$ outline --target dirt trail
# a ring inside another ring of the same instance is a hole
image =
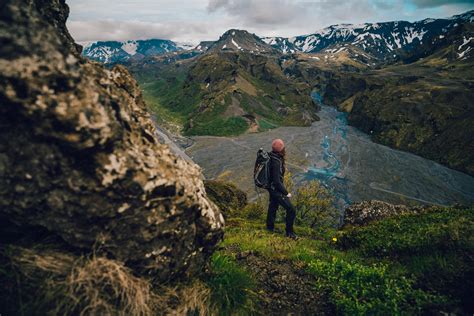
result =
[[[268,315],[323,315],[334,314],[330,307],[325,304],[328,300],[324,293],[318,292],[315,287],[315,277],[305,271],[303,267],[298,267],[294,263],[287,260],[272,259],[268,259],[254,252],[241,252],[236,255],[239,264],[243,266],[254,276],[257,283],[257,289],[256,291],[260,301],[259,312]]]

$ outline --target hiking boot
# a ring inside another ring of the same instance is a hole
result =
[[[291,233],[286,233],[286,237],[290,238],[294,240],[297,240],[298,239],[297,235],[293,232],[289,232]]]

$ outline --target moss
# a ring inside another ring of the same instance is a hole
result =
[[[258,120],[259,129],[260,131],[264,131],[276,128],[279,126],[277,125],[272,123],[265,119],[262,119]]]
[[[230,183],[225,183],[217,181],[209,180],[204,181],[206,192],[209,198],[220,208],[226,218],[230,212],[241,209],[245,207],[247,203],[247,197],[245,193],[234,185]]]

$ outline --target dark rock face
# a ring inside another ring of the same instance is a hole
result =
[[[27,227],[39,227],[61,238],[74,249],[87,252],[93,249],[124,262],[140,274],[148,274],[157,280],[166,280],[178,275],[186,275],[202,269],[203,264],[222,235],[223,219],[218,209],[206,196],[199,167],[172,154],[167,146],[160,144],[155,135],[155,129],[143,102],[139,88],[126,70],[120,66],[108,71],[101,66],[84,60],[65,27],[68,10],[64,0],[5,0],[0,6],[0,132],[0,216],[17,225],[22,232],[28,231]]]

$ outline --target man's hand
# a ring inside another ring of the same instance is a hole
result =
[[[288,193],[287,197],[290,198],[292,197],[291,193]]]

